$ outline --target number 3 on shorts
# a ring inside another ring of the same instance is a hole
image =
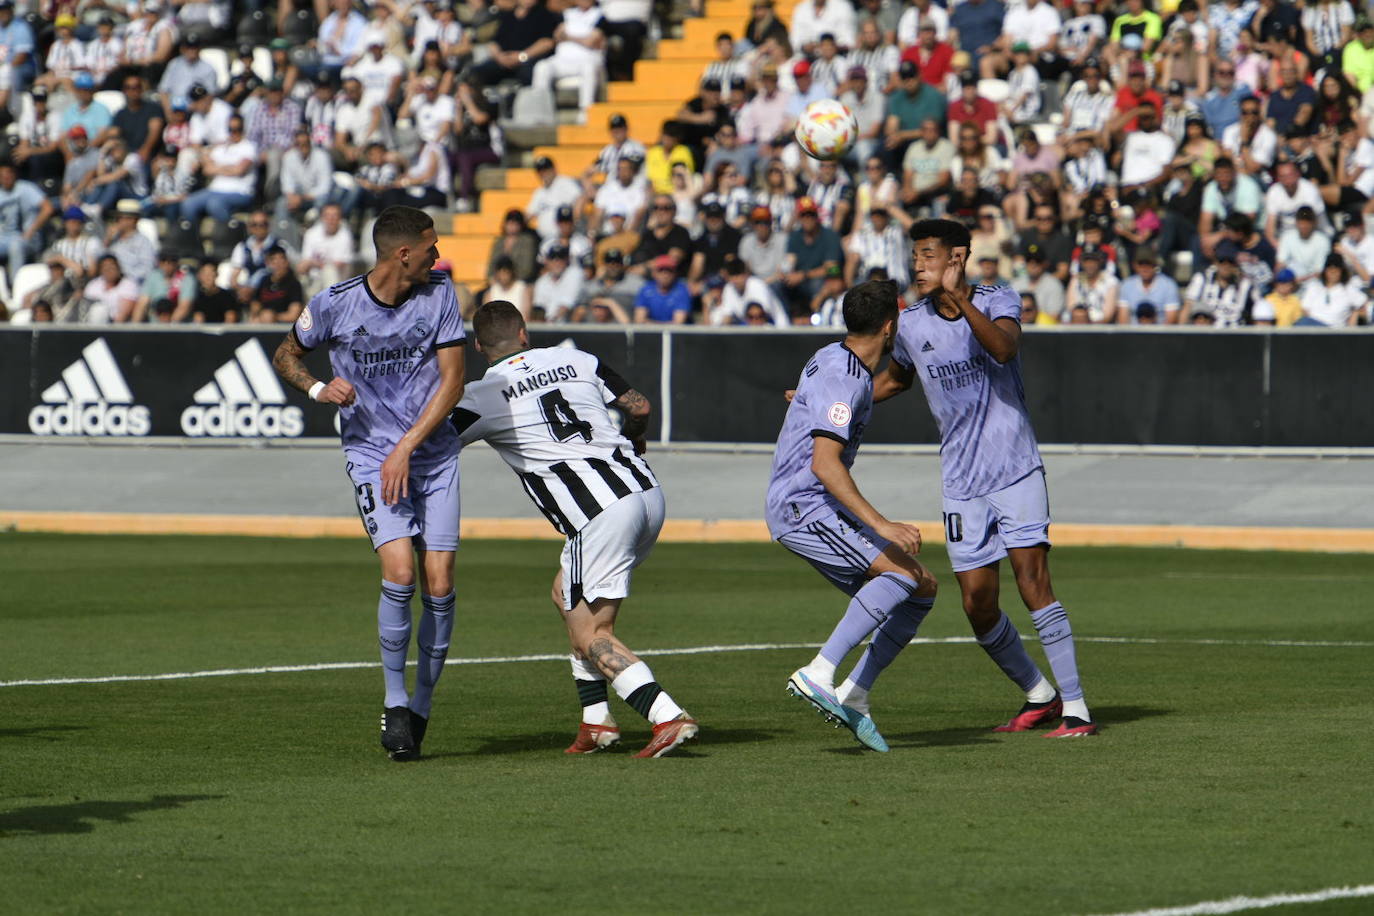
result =
[[[372,483],[368,482],[356,486],[356,499],[360,512],[365,516],[370,514],[376,509],[376,502],[374,496]]]
[[[959,513],[943,513],[947,542],[957,543],[962,541],[964,537],[962,515]]]

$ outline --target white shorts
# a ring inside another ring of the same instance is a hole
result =
[[[961,572],[989,565],[1007,556],[1007,550],[1050,544],[1048,532],[1051,521],[1044,471],[1037,469],[1009,486],[984,496],[961,500],[945,497],[943,501],[945,531],[948,553],[954,572]]]
[[[597,515],[566,541],[561,557],[564,609],[571,610],[582,600],[589,602],[598,598],[623,598],[628,596],[632,570],[646,559],[655,544],[665,518],[665,505],[661,489],[655,487],[647,491],[631,494],[620,499]]]

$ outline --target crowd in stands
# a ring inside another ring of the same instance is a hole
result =
[[[801,0],[784,20],[768,0],[756,0],[738,32],[721,33],[699,86],[648,147],[630,138],[624,117],[611,117],[605,150],[584,174],[561,174],[551,159],[535,161],[540,184],[524,210],[511,210],[487,257],[488,282],[473,299],[510,298],[533,320],[584,322],[689,322],[717,325],[838,325],[844,289],[873,275],[911,282],[907,226],[928,215],[962,220],[971,228],[970,277],[1020,290],[1028,324],[1368,324],[1374,245],[1365,225],[1374,208],[1374,24],[1347,0],[1120,0],[913,0]],[[464,211],[476,204],[478,167],[509,162],[500,119],[522,87],[537,97],[572,79],[583,111],[608,79],[627,79],[658,25],[653,0],[285,0],[142,0],[0,0],[0,255],[15,321],[291,321],[312,294],[367,264],[369,219],[391,203]],[[842,163],[809,160],[791,138],[796,119],[811,101],[838,96],[857,116],[860,138]]]

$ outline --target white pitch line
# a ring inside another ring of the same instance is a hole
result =
[[[380,668],[380,662],[331,662],[310,664],[267,666],[134,675],[118,675],[0,681],[0,688],[160,681],[233,676]],[[1145,645],[1171,645],[1279,648],[1374,648],[1374,641],[1231,640],[1221,639],[1180,639],[1137,637],[1109,637],[1077,636],[1076,641],[1086,643]],[[819,648],[821,643],[764,643],[760,644],[718,645],[659,649],[635,650],[639,656],[678,656],[758,651],[766,651]],[[446,665],[469,665],[565,661],[567,653],[447,659]],[[911,645],[951,645],[976,643],[973,637],[918,638],[912,640]]]
[[[1320,903],[1332,900],[1369,897],[1374,896],[1374,884],[1351,887],[1335,887],[1307,893],[1293,894],[1281,894],[1264,897],[1237,896],[1227,899],[1166,908],[1156,908],[1115,914],[1111,916],[1210,916],[1296,904]]]

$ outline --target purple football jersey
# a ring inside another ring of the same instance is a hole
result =
[[[915,369],[941,433],[941,464],[944,495],[957,499],[978,498],[1006,487],[1043,465],[1025,403],[1018,356],[1003,365],[996,362],[977,340],[963,316],[951,320],[940,315],[927,297],[902,311],[892,358],[901,366]],[[1020,319],[1020,296],[1012,288],[978,286],[974,290],[971,302],[992,320],[1004,318]]]
[[[776,447],[766,501],[766,519],[773,538],[805,526],[810,515],[823,508],[839,506],[812,472],[813,442],[815,436],[826,436],[844,444],[840,457],[845,467],[852,467],[872,410],[873,378],[867,366],[840,341],[820,349],[805,366],[786,414]]]
[[[369,287],[366,274],[341,282],[314,296],[295,323],[294,332],[301,345],[309,349],[327,346],[334,374],[353,384],[357,398],[352,406],[340,408],[342,444],[351,461],[379,466],[418,418],[440,383],[436,354],[439,349],[462,345],[465,334],[459,306],[449,277],[432,271],[428,281],[413,288],[408,298],[393,307],[380,302]],[[450,423],[442,423],[413,453],[410,466],[419,470],[456,458],[459,445],[456,432]]]

